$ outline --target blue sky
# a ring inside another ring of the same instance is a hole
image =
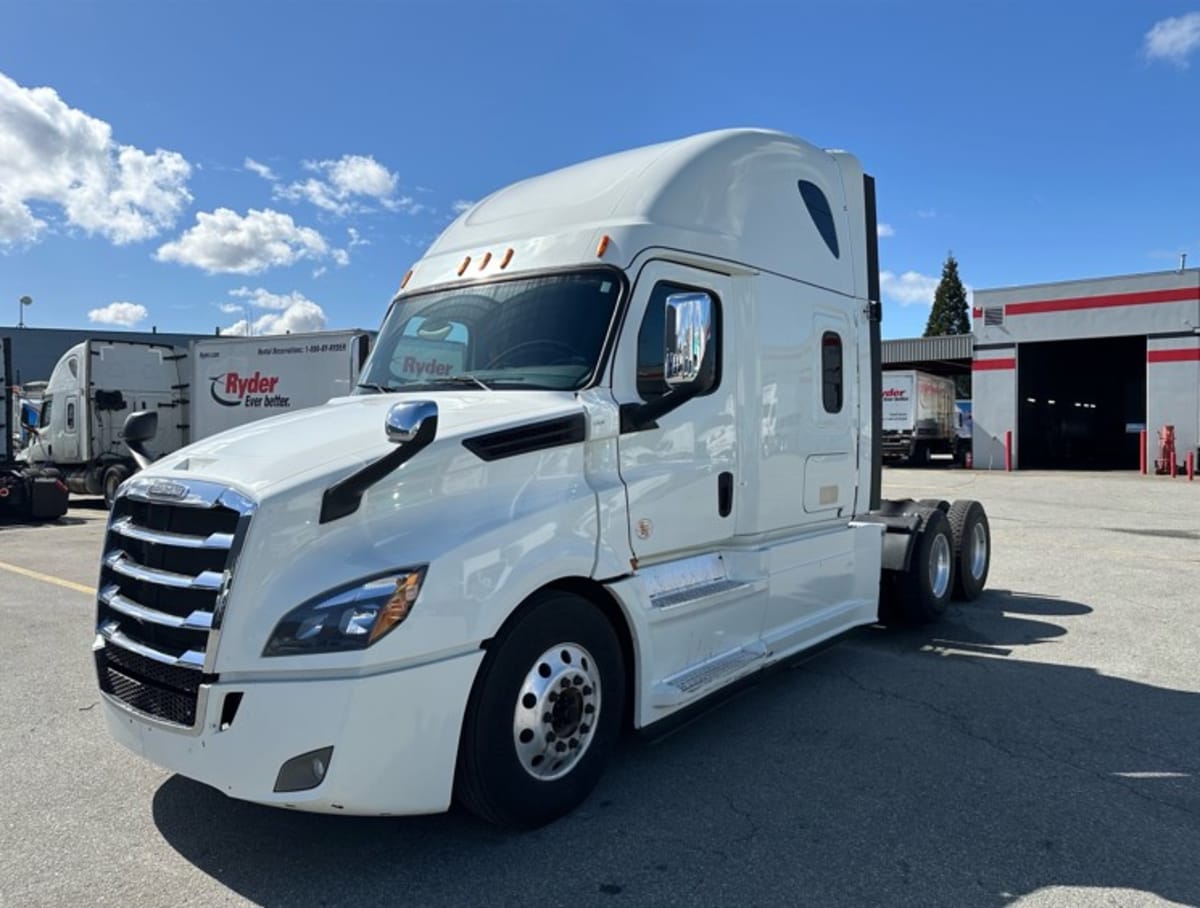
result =
[[[980,288],[1170,269],[1183,251],[1200,266],[1200,0],[1078,3],[858,2],[515,2],[469,3],[65,2],[50,0],[0,6],[0,324],[16,323],[19,296],[34,298],[26,320],[36,326],[134,325],[168,331],[228,330],[247,317],[266,328],[376,327],[402,275],[461,205],[519,178],[608,152],[721,127],[763,125],[856,153],[878,180],[886,338],[921,334],[944,258],[952,250],[969,287]]]

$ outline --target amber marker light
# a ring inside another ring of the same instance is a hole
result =
[[[409,269],[404,276],[400,285],[401,290],[405,289],[408,283],[413,275],[413,269]]]
[[[469,265],[471,260],[471,256],[466,256],[460,265],[457,272],[458,276],[462,276],[465,272]]]
[[[492,258],[492,252],[487,252],[483,257],[480,262],[478,271],[482,271],[485,269]]]
[[[512,259],[514,252],[512,248],[506,250],[499,267],[503,270],[508,266]]]
[[[602,258],[611,243],[609,235],[604,235],[597,246],[596,254],[598,258]]]
[[[413,572],[397,580],[395,591],[379,615],[371,631],[368,644],[372,643],[407,618],[420,590],[423,572]]]

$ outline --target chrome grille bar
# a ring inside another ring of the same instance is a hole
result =
[[[128,538],[156,544],[195,549],[229,550],[233,543],[233,534],[225,533],[213,533],[206,537],[194,536],[147,528],[134,524],[131,517],[122,517],[112,523],[110,530]]]
[[[177,573],[143,566],[132,560],[126,552],[117,548],[104,557],[104,565],[117,573],[136,580],[176,589],[205,590],[215,592],[221,589],[224,578],[223,573],[212,571],[204,571],[195,576]]]
[[[116,611],[142,621],[169,627],[192,630],[209,630],[212,625],[213,616],[211,612],[196,610],[184,618],[144,606],[120,594],[118,587],[110,585],[100,591],[99,601]]]
[[[118,626],[114,621],[100,626],[98,632],[107,644],[111,644],[160,663],[203,671],[205,653],[193,650],[189,650],[178,656],[162,652],[133,640],[120,631]]]

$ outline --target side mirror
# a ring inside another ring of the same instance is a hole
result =
[[[147,467],[155,458],[145,444],[153,439],[157,431],[158,413],[154,411],[137,411],[130,414],[126,419],[123,426],[123,437],[126,445],[141,468]]]
[[[708,350],[712,340],[712,301],[708,294],[698,292],[674,294],[667,297],[665,307],[665,322],[664,379],[671,389],[680,389],[695,386],[705,379],[709,364]]]
[[[37,413],[30,408],[23,405],[20,408],[20,424],[23,429],[30,432],[36,432],[38,427],[35,417]]]
[[[428,400],[397,404],[391,407],[385,419],[385,432],[389,442],[399,445],[409,444],[416,438],[422,427],[428,421],[436,422],[438,411],[436,403]]]

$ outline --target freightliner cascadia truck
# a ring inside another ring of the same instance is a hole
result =
[[[354,393],[313,409],[230,430],[163,457],[123,485],[112,511],[102,557],[94,654],[107,726],[118,741],[157,764],[247,801],[327,813],[391,815],[445,811],[454,799],[491,822],[532,827],[568,813],[592,791],[624,727],[646,728],[755,673],[884,616],[934,621],[953,597],[978,597],[988,574],[991,537],[978,502],[881,501],[879,296],[873,182],[855,158],[770,131],[712,132],[582,163],[498,190],[459,217],[404,277]]]

